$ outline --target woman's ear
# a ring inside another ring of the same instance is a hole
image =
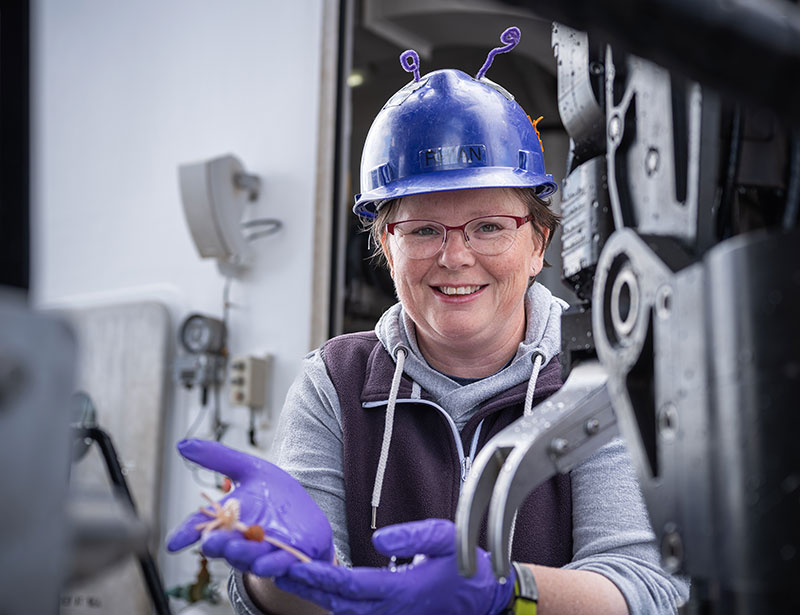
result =
[[[541,231],[541,235],[534,230],[534,252],[531,261],[529,276],[534,277],[543,269],[544,255],[549,237],[550,230],[544,227]]]
[[[547,246],[550,235],[550,228],[542,228],[541,230],[543,239],[542,240],[542,244],[540,250],[540,254],[543,256]]]

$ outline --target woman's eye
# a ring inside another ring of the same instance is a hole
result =
[[[426,226],[424,227],[419,227],[413,230],[412,234],[422,237],[434,236],[439,234],[437,230],[434,227]]]
[[[497,232],[497,231],[501,230],[499,226],[495,223],[483,223],[477,230],[478,232],[485,233]]]

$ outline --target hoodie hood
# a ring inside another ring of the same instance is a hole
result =
[[[378,339],[396,362],[398,349],[406,349],[406,354],[403,372],[435,398],[437,402],[454,420],[459,428],[465,424],[474,408],[484,401],[530,378],[535,354],[541,354],[543,366],[559,353],[561,345],[561,315],[568,305],[539,283],[534,283],[526,293],[525,304],[527,323],[525,338],[520,344],[510,365],[493,375],[463,386],[431,367],[422,355],[417,344],[414,324],[408,316],[400,303],[387,310],[378,322],[375,329]]]

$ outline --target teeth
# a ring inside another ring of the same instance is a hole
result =
[[[452,287],[442,286],[438,288],[441,292],[447,295],[464,295],[471,294],[480,290],[481,286],[470,286]]]

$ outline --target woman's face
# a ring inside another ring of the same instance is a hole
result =
[[[445,344],[449,347],[471,345],[477,350],[509,342],[509,338],[524,335],[525,318],[524,303],[529,277],[537,274],[542,268],[544,247],[538,240],[530,221],[516,231],[515,241],[507,251],[495,256],[477,254],[465,244],[462,232],[450,231],[444,246],[435,256],[420,260],[410,259],[398,248],[394,235],[385,234],[382,241],[399,299],[416,326],[420,344]],[[448,226],[460,225],[476,217],[502,214],[520,216],[528,215],[527,206],[509,189],[489,188],[433,193],[406,197],[394,206],[390,216],[391,222],[414,219],[432,220]]]

